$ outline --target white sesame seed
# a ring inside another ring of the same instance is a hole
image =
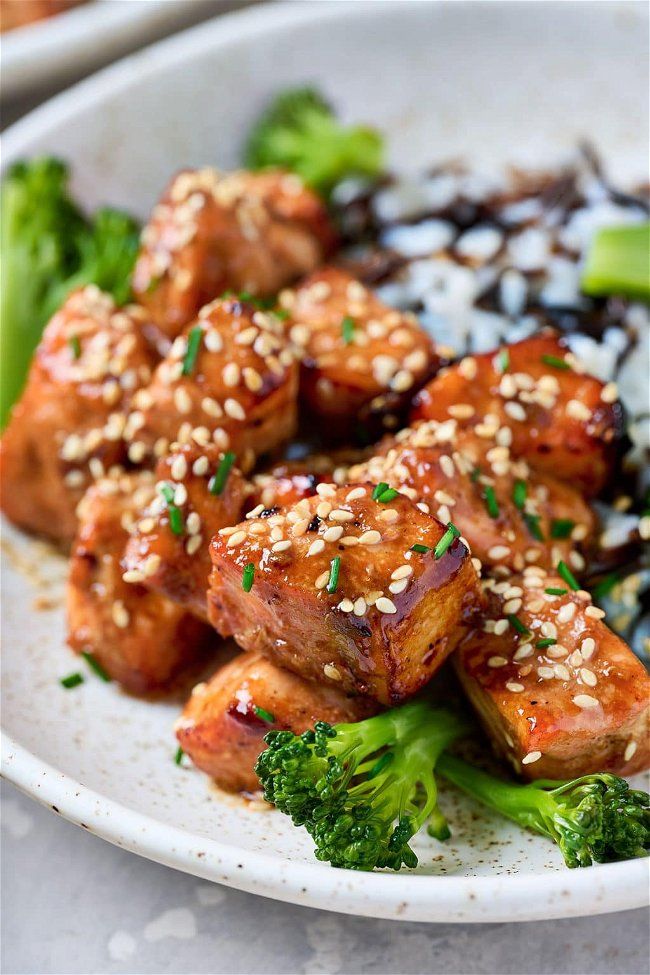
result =
[[[192,402],[188,392],[184,387],[178,387],[174,392],[173,398],[176,409],[182,414],[187,414],[191,412],[192,406]]]
[[[246,532],[243,530],[237,530],[229,536],[226,544],[228,548],[235,547],[239,545],[246,540]]]
[[[161,558],[157,553],[152,553],[142,562],[141,570],[145,578],[149,578],[156,574],[161,564]]]
[[[580,650],[574,650],[568,657],[568,663],[573,667],[577,669],[582,665],[583,661],[583,656]]]
[[[510,548],[506,546],[501,545],[497,545],[491,547],[488,551],[488,556],[491,560],[498,561],[506,558],[510,553]]]
[[[186,477],[188,468],[186,459],[182,454],[176,456],[172,462],[170,469],[170,473],[173,480],[180,481]]]
[[[346,497],[346,502],[351,502],[359,499],[365,496],[366,492],[363,487],[358,487],[351,490]]]
[[[545,679],[553,679],[555,675],[554,669],[550,667],[545,666],[541,666],[537,668],[537,673],[540,678]]]
[[[332,505],[327,501],[323,501],[318,504],[316,508],[316,512],[317,516],[321,519],[326,519],[330,513],[332,509]]]
[[[591,709],[599,706],[599,701],[595,698],[589,695],[584,694],[580,694],[573,697],[573,701],[580,709]]]
[[[406,578],[412,574],[413,570],[412,566],[404,564],[393,571],[391,575],[391,579],[397,581]]]
[[[329,513],[329,519],[337,522],[348,522],[353,520],[354,516],[352,513],[341,509],[335,509]]]
[[[326,677],[337,682],[342,680],[341,675],[338,669],[332,664],[326,664],[323,668],[323,672]]]
[[[521,598],[513,598],[504,603],[503,612],[507,614],[514,614],[518,612],[522,605],[522,601]]]
[[[636,752],[638,746],[636,741],[630,740],[625,748],[624,757],[625,762],[630,761]]]
[[[185,546],[187,554],[192,555],[196,553],[200,547],[202,543],[202,537],[199,533],[195,535],[191,535],[187,540]]]
[[[316,492],[318,496],[323,498],[332,497],[336,496],[336,489],[335,485],[325,482],[321,482],[316,487]]]
[[[493,631],[495,635],[502,635],[508,630],[509,626],[508,620],[504,619],[499,619],[494,623],[494,627]]]
[[[345,598],[338,604],[337,608],[343,612],[353,612],[353,602],[349,598]]]
[[[602,620],[606,615],[605,611],[595,606],[589,606],[585,608],[585,615],[593,619]]]
[[[209,466],[208,458],[205,456],[201,456],[196,459],[193,463],[192,467],[192,471],[195,476],[204,476],[208,472]]]
[[[263,379],[257,370],[246,366],[243,370],[244,382],[247,388],[252,392],[257,393],[263,388]]]
[[[523,643],[518,647],[513,656],[513,660],[517,661],[525,659],[533,654],[533,647],[531,643]]]
[[[392,594],[397,595],[404,591],[408,584],[408,579],[400,579],[400,580],[389,583],[389,590]]]
[[[330,571],[326,570],[317,577],[315,581],[315,587],[318,589],[323,589],[327,584],[329,580]]]
[[[339,540],[343,534],[344,528],[340,525],[329,527],[323,534],[322,538],[327,542],[335,542]]]
[[[530,752],[522,758],[522,765],[526,765],[531,764],[538,761],[542,756],[542,754],[539,750]]]
[[[572,399],[567,402],[566,411],[567,416],[580,421],[588,421],[591,417],[591,410],[582,402],[576,399]]]
[[[355,546],[359,544],[359,540],[357,536],[348,535],[341,538],[340,543],[347,547],[351,547]]]
[[[509,401],[504,406],[505,411],[513,420],[524,422],[526,419],[526,412],[524,408],[519,402]]]
[[[592,655],[595,649],[595,641],[592,637],[588,637],[583,640],[580,648],[582,657],[584,660],[588,660]]]
[[[222,376],[224,384],[229,387],[234,387],[238,385],[241,377],[241,373],[239,365],[233,362],[229,362],[224,367],[222,371]]]
[[[554,623],[548,621],[544,621],[541,625],[541,633],[543,637],[550,638],[557,638],[557,629]]]
[[[596,686],[598,681],[595,673],[587,668],[582,668],[580,671],[580,676],[583,682],[588,686],[592,687]]]
[[[561,624],[569,622],[573,619],[576,611],[576,604],[572,602],[562,605],[558,611],[556,616],[557,622]]]
[[[441,455],[439,459],[439,465],[444,475],[449,478],[452,478],[456,475],[455,466],[452,459],[447,455]]]
[[[233,419],[244,421],[246,418],[246,414],[241,404],[236,400],[232,398],[227,398],[224,404],[224,410],[227,415]]]
[[[196,511],[192,511],[188,516],[186,520],[186,528],[189,535],[195,535],[199,533],[201,526],[201,519],[199,515]]]
[[[524,691],[524,685],[520,683],[516,682],[508,681],[510,682],[506,682],[506,689],[514,693],[518,693]]]
[[[381,535],[379,531],[375,530],[367,530],[359,536],[358,543],[364,545],[374,545],[381,542]]]
[[[144,574],[140,570],[132,569],[124,572],[122,576],[123,581],[134,584],[143,582],[145,578]]]
[[[318,554],[323,551],[325,547],[325,543],[322,538],[318,538],[313,541],[307,550],[306,557],[310,557]]]
[[[279,553],[288,550],[292,546],[292,542],[290,539],[287,539],[276,542],[272,547],[272,552]]]
[[[130,616],[122,600],[115,600],[112,605],[111,610],[111,614],[113,621],[117,627],[123,629],[128,626],[130,620]]]
[[[571,674],[567,667],[563,664],[558,664],[553,665],[553,669],[556,677],[561,680],[567,681],[571,679]]]
[[[382,596],[375,601],[375,607],[382,613],[389,614],[393,614],[397,612],[397,608],[393,602],[389,598]]]
[[[501,656],[496,655],[488,658],[487,664],[491,668],[498,668],[506,665],[508,662],[506,658]]]
[[[354,603],[353,610],[354,614],[359,617],[363,616],[367,609],[367,605],[365,600],[363,597],[359,597]]]

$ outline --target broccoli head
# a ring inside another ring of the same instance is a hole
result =
[[[256,772],[262,784],[265,799],[292,818],[295,825],[305,826],[315,842],[317,858],[338,867],[360,870],[388,867],[395,870],[417,866],[417,858],[408,842],[429,819],[432,833],[443,840],[450,834],[440,809],[434,771],[440,752],[465,730],[463,719],[444,709],[435,709],[421,700],[359,722],[332,726],[323,722],[299,736],[287,731],[272,731],[264,738],[268,746],[257,761]]]
[[[527,784],[507,782],[468,764],[457,757],[445,753],[438,762],[438,772],[468,794],[504,816],[553,840],[559,847],[568,867],[585,867],[593,863],[628,859],[644,855],[650,846],[650,797],[647,793],[630,789],[626,781],[610,773],[591,774],[566,782],[540,780]]]
[[[1,379],[1,423],[5,421],[9,408],[20,392],[32,353],[40,338],[44,325],[73,288],[93,283],[113,295],[119,304],[129,299],[130,275],[138,247],[138,227],[131,217],[116,210],[102,209],[89,221],[69,195],[67,166],[57,158],[45,157],[13,164],[4,178],[0,192],[1,228],[0,249],[2,282]]]
[[[259,118],[249,135],[244,154],[245,165],[253,170],[269,167],[285,168],[299,175],[307,185],[326,197],[343,178],[355,175],[374,178],[381,173],[383,164],[383,139],[375,129],[362,126],[344,127],[337,119],[331,107],[316,90],[309,88],[297,88],[280,93]]]

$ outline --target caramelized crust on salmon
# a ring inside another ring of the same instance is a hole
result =
[[[23,529],[42,535],[67,548],[77,531],[75,509],[89,483],[125,459],[122,438],[126,412],[135,390],[150,379],[154,358],[143,336],[144,311],[134,305],[118,311],[111,298],[92,285],[72,293],[47,325],[33,359],[24,393],[14,408],[0,444],[2,509],[10,520]]]
[[[195,443],[202,447],[212,443],[222,450],[235,451],[241,464],[251,465],[256,455],[272,450],[290,438],[296,428],[298,374],[297,364],[283,337],[281,323],[274,315],[256,310],[253,306],[235,299],[214,301],[201,310],[198,320],[175,340],[168,354],[157,367],[150,385],[138,393],[126,432],[130,442],[129,457],[136,462],[152,451],[159,457],[166,453],[170,442]]]
[[[486,582],[488,605],[480,625],[468,630],[453,658],[459,678],[497,750],[526,778],[568,779],[593,772],[610,771],[627,777],[650,765],[650,677],[628,646],[603,623],[604,612],[591,604],[589,593],[571,590],[564,579],[532,566],[523,574],[502,582]]]
[[[210,545],[213,564],[208,597],[210,621],[223,636],[232,636],[245,649],[260,652],[308,679],[338,684],[344,691],[366,694],[387,705],[410,696],[426,683],[452,649],[455,627],[479,603],[479,582],[465,546],[444,526],[400,495],[381,502],[372,499],[373,485],[344,486],[319,484],[316,495],[264,517],[265,511],[253,509],[243,523],[220,531]],[[425,551],[411,551],[413,544],[423,547]],[[445,535],[446,543],[433,552]]]
[[[193,661],[214,638],[210,630],[179,606],[146,589],[143,585],[135,585],[124,580],[120,560],[134,520],[154,494],[154,482],[150,473],[100,480],[89,489],[79,506],[79,529],[72,549],[67,594],[68,642],[76,653],[91,653],[108,674],[132,693],[144,693],[164,688],[183,667]]]
[[[238,469],[232,466],[233,455],[226,456],[213,445],[203,448],[194,445],[179,446],[159,461],[156,470],[156,495],[139,514],[128,541],[122,563],[130,579],[184,607],[202,619],[207,619],[207,591],[211,562],[209,552],[210,539],[219,529],[237,522],[242,516],[248,485]]]
[[[328,420],[323,434],[345,432],[350,440],[355,420],[369,420],[371,414],[399,413],[421,383],[434,372],[439,362],[429,337],[412,314],[399,312],[386,306],[367,288],[342,269],[326,267],[316,272],[294,290],[282,292],[280,300],[290,316],[286,323],[289,338],[296,347],[302,363],[301,397],[313,413]]]
[[[142,234],[142,247],[134,270],[133,287],[138,299],[149,311],[164,336],[172,340],[195,317],[202,306],[228,291],[244,291],[259,296],[273,296],[284,286],[317,267],[334,246],[335,235],[323,203],[297,176],[279,171],[221,173],[213,168],[181,171],[172,181],[159,203],[154,208],[150,220]]]
[[[614,383],[605,384],[581,371],[579,363],[553,331],[547,331],[492,353],[463,359],[455,365],[440,372],[415,398],[411,420],[432,419],[443,421],[453,417],[464,425],[479,429],[504,427],[511,430],[511,452],[536,468],[571,483],[589,497],[597,495],[610,476],[623,432],[623,412]]]
[[[575,569],[584,568],[584,558],[574,549],[592,539],[596,525],[595,516],[580,494],[571,485],[530,469],[526,462],[512,457],[509,447],[498,443],[499,435],[489,438],[479,435],[474,428],[464,428],[454,418],[443,422],[425,421],[404,430],[380,445],[380,451],[373,459],[349,469],[347,478],[353,482],[385,482],[397,489],[444,523],[451,521],[460,529],[472,552],[488,571],[504,574],[533,563],[552,569],[560,560],[569,561]]]
[[[377,709],[367,698],[347,697],[339,688],[321,683],[312,683],[289,671],[279,668],[269,660],[255,653],[245,653],[238,656],[219,670],[208,682],[196,686],[175,726],[176,735],[182,749],[200,769],[212,777],[221,788],[233,792],[252,792],[260,787],[253,769],[258,756],[265,747],[263,737],[271,730],[288,730],[299,734],[313,727],[317,721],[325,721],[331,724],[356,721],[369,716]]]

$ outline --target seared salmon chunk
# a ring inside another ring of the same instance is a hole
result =
[[[568,779],[593,772],[606,771],[628,776],[650,765],[650,680],[642,664],[623,641],[606,626],[603,611],[592,604],[588,592],[573,589],[564,577],[531,566],[521,575],[502,581],[486,581],[487,609],[480,624],[469,630],[453,659],[462,684],[496,748],[526,778]]]
[[[376,708],[368,698],[346,696],[337,686],[310,682],[291,672],[278,667],[269,660],[255,653],[245,653],[238,656],[217,671],[210,681],[196,686],[175,726],[176,735],[181,747],[198,768],[210,775],[221,788],[233,792],[252,792],[260,787],[253,769],[260,752],[265,748],[264,737],[270,730],[288,730],[299,734],[313,727],[318,720],[333,723],[356,721],[369,716]]]
[[[241,171],[223,173],[211,168],[181,171],[173,180],[154,210],[142,234],[142,245],[133,276],[134,292],[156,322],[163,336],[173,340],[196,316],[201,307],[227,291],[246,292],[259,296],[273,296],[283,287],[318,266],[335,244],[335,235],[323,204],[296,176],[279,171],[256,173]]]
[[[68,643],[78,653],[90,653],[106,672],[132,693],[145,693],[165,688],[183,667],[196,659],[213,638],[210,630],[177,604],[124,579],[121,561],[124,548],[137,516],[154,494],[154,482],[150,473],[144,473],[100,480],[89,489],[79,506],[79,528],[72,550],[67,595]]]
[[[342,690],[370,695],[385,705],[408,698],[426,683],[452,649],[455,628],[479,601],[478,577],[458,532],[419,510],[409,499],[381,485],[337,486],[323,482],[317,486],[317,494],[284,509],[253,509],[244,522],[217,532],[211,546],[213,566],[208,597],[210,621],[223,636],[232,636],[245,649],[263,653],[276,663],[315,681],[337,684]]]
[[[611,476],[623,433],[623,412],[614,383],[605,384],[584,372],[580,364],[554,332],[548,331],[488,354],[465,358],[453,366],[440,372],[416,397],[411,419],[435,419],[441,421],[452,418],[479,431],[506,427],[511,432],[511,453],[528,461],[531,466],[571,483],[588,497],[597,495]]]
[[[33,359],[25,389],[14,409],[1,441],[2,507],[6,515],[20,527],[68,547],[77,531],[75,509],[89,484],[126,458],[122,437],[128,409],[135,391],[150,380],[154,358],[143,336],[146,314],[134,305],[118,311],[111,298],[92,285],[71,294],[47,325]]]

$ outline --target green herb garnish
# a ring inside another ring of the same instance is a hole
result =
[[[374,489],[371,496],[373,500],[377,501],[380,497],[389,487],[388,483],[384,482],[380,482]]]
[[[618,295],[650,302],[650,223],[638,224],[603,228],[597,232],[588,251],[581,282],[582,291],[590,295]]]
[[[545,354],[541,356],[541,360],[544,364],[560,370],[571,370],[571,365],[565,359],[552,355]]]
[[[545,594],[561,596],[567,594],[568,590],[563,588],[555,587],[549,587],[544,590]]]
[[[328,593],[332,594],[336,591],[338,584],[341,560],[340,556],[337,556],[331,560],[331,565],[329,579],[327,586]]]
[[[509,349],[505,348],[500,350],[495,359],[495,369],[502,374],[508,370],[510,363]]]
[[[69,337],[68,342],[72,352],[73,358],[77,361],[81,356],[81,345],[80,341],[79,336],[75,334]]]
[[[69,689],[76,687],[84,682],[84,678],[82,674],[78,672],[75,672],[65,677],[60,679],[60,683],[64,688]]]
[[[208,484],[208,490],[213,495],[220,495],[224,489],[231,469],[235,461],[236,457],[235,453],[229,451],[224,454],[214,475],[210,480]]]
[[[572,590],[576,591],[582,588],[570,569],[565,562],[561,560],[557,565],[557,572],[569,586]]]
[[[606,576],[592,588],[592,596],[595,602],[608,595],[620,581],[620,575],[615,572]]]
[[[106,682],[111,682],[111,678],[103,666],[99,663],[92,653],[83,651],[81,655],[86,661],[89,667],[93,670],[96,675]]]
[[[449,522],[445,533],[434,548],[434,558],[438,559],[444,555],[450,547],[456,538],[460,536],[461,532],[453,523]]]
[[[242,579],[242,589],[246,592],[250,592],[253,585],[255,570],[255,565],[251,562],[246,564],[243,570]]]
[[[355,328],[355,321],[349,316],[345,316],[342,321],[341,325],[343,340],[346,345],[350,344],[353,340]]]
[[[179,536],[184,533],[184,525],[182,513],[179,507],[175,504],[174,499],[175,496],[174,489],[170,484],[166,483],[160,487],[160,492],[165,501],[166,501],[170,528],[173,534]]]
[[[192,374],[195,366],[197,357],[203,336],[203,331],[202,327],[197,325],[192,328],[189,333],[187,343],[187,350],[183,360],[182,374],[187,376]]]
[[[513,489],[513,501],[515,505],[519,510],[523,510],[524,508],[527,496],[527,483],[521,480],[516,480]]]
[[[551,528],[550,533],[552,538],[557,539],[565,539],[570,537],[575,526],[575,522],[569,519],[553,519],[551,523]]]
[[[396,489],[392,488],[386,488],[376,499],[378,503],[384,504],[389,502],[399,495],[399,493]]]
[[[271,724],[275,723],[275,717],[272,713],[265,709],[259,706],[255,705],[253,709],[254,714],[260,719],[266,723]]]
[[[558,639],[554,638],[544,638],[537,641],[535,645],[537,649],[544,649],[556,644]]]
[[[539,524],[541,516],[523,513],[522,517],[532,537],[539,541],[543,541],[544,537]]]
[[[174,756],[174,761],[177,766],[179,766],[182,764],[182,760],[185,754],[183,749],[179,745]]]
[[[421,554],[425,554],[431,550],[431,548],[422,544],[417,543],[412,546],[410,550]]]
[[[493,487],[486,485],[484,493],[484,499],[489,516],[494,519],[498,518],[500,511],[495,492]]]
[[[511,626],[515,629],[518,634],[530,636],[530,632],[526,626],[522,622],[515,614],[508,614],[507,618]]]

